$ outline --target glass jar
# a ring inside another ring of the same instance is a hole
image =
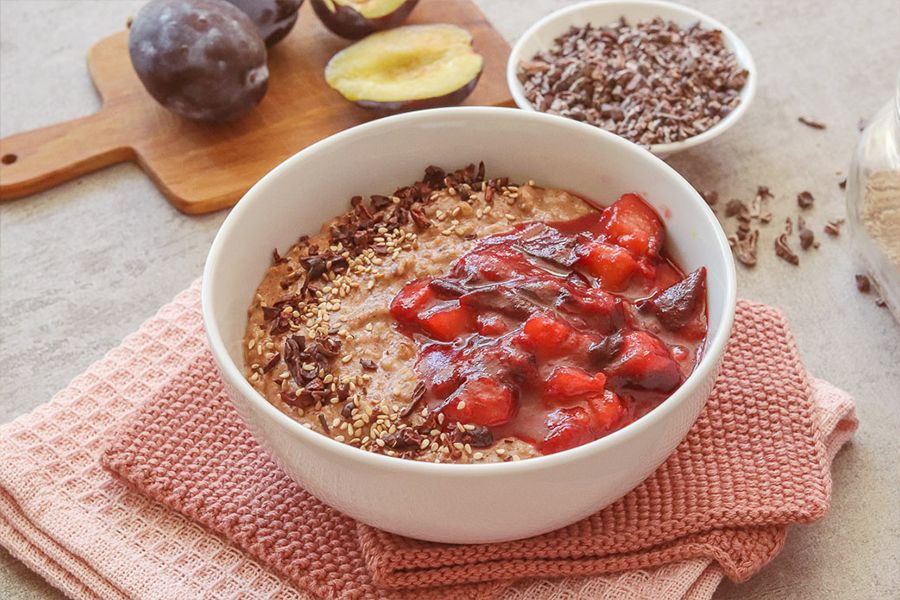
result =
[[[896,318],[900,321],[900,76],[898,76],[894,98],[884,106],[864,129],[852,161],[847,181],[846,198],[848,219],[854,251],[868,273],[871,281]]]

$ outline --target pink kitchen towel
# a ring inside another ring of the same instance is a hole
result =
[[[762,311],[750,337],[763,351],[772,337],[780,350],[767,365],[783,360],[792,369],[789,392],[755,371],[748,374],[753,393],[724,422],[739,443],[726,451],[731,458],[746,456],[755,434],[766,435],[768,450],[751,473],[777,475],[770,485],[787,494],[783,503],[764,493],[755,507],[745,503],[753,483],[738,472],[686,471],[679,457],[666,477],[676,483],[689,475],[716,476],[715,503],[692,494],[650,516],[671,525],[651,528],[655,546],[628,535],[629,500],[622,500],[618,518],[574,526],[534,540],[491,548],[430,545],[385,535],[357,524],[315,501],[276,469],[237,420],[211,371],[200,318],[196,284],[40,409],[0,428],[0,543],[72,598],[254,598],[480,596],[497,595],[505,600],[547,598],[710,598],[724,573],[738,580],[750,575],[779,552],[787,524],[818,518],[826,508],[829,489],[828,462],[856,427],[851,398],[825,383],[813,380],[811,396],[781,315],[760,305],[742,304],[741,311]],[[678,453],[718,439],[702,426],[696,427]],[[665,514],[685,508],[698,530],[674,529]],[[653,485],[645,484],[631,495],[642,515],[642,493],[657,494]],[[625,545],[605,548],[595,536],[610,532]],[[105,461],[128,485],[119,482],[100,467],[100,457],[109,444]],[[783,439],[795,443],[789,462],[776,442]],[[721,403],[714,395],[702,421]],[[496,564],[484,560],[488,549],[498,553]],[[766,319],[774,319],[774,330],[759,329]],[[722,376],[748,375],[728,370],[727,362]]]

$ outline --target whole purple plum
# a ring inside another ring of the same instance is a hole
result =
[[[129,52],[133,66],[144,86],[155,99],[168,109],[188,119],[206,121],[225,121],[237,119],[255,107],[266,93],[268,82],[267,54],[265,45],[252,20],[243,12],[224,0],[152,0],[139,11],[131,27],[129,37]]]
[[[247,14],[256,25],[267,46],[271,47],[283,39],[292,29],[297,20],[298,11],[304,0],[226,0]]]

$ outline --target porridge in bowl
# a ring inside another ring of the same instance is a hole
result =
[[[705,269],[685,275],[664,250],[665,226],[653,209],[637,194],[625,194],[602,209],[566,191],[485,178],[484,164],[450,172],[429,166],[422,180],[386,196],[353,197],[350,210],[323,226],[319,234],[302,237],[281,256],[277,251],[250,307],[245,342],[245,370],[250,383],[275,406],[310,429],[367,451],[429,462],[477,463],[518,460],[562,451],[598,439],[629,424],[659,405],[682,384],[699,361],[707,331]]]

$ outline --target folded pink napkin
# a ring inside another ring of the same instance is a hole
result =
[[[855,429],[851,398],[823,382],[813,381],[813,395],[786,396],[761,378],[751,381],[758,395],[783,399],[768,403],[780,416],[768,422],[791,423],[781,412],[802,417],[779,436],[802,440],[800,462],[818,466],[812,477],[778,461],[777,437],[766,440],[777,469],[760,468],[775,484],[794,483],[787,502],[777,510],[719,503],[716,517],[705,503],[689,507],[692,514],[704,513],[719,524],[695,533],[676,532],[668,544],[643,547],[642,536],[618,538],[632,544],[604,549],[596,541],[597,532],[616,530],[617,523],[579,524],[543,540],[491,548],[424,545],[359,526],[309,497],[273,467],[235,418],[210,372],[199,312],[198,289],[196,284],[39,410],[0,428],[0,543],[72,597],[81,598],[304,598],[308,592],[329,597],[442,597],[499,594],[503,599],[567,598],[710,598],[726,568],[735,579],[750,575],[780,550],[786,524],[822,516],[829,492],[828,461]],[[233,546],[169,508],[135,492],[109,476],[98,464],[101,453],[124,421],[144,405],[114,442],[107,457],[109,466],[143,490],[231,539]],[[740,437],[749,422],[759,422],[757,397],[725,419]],[[732,483],[716,492],[747,490],[744,478],[718,472]],[[483,552],[495,552],[501,566],[492,569]],[[512,583],[488,583],[523,576],[532,577]],[[186,405],[167,409],[162,399]],[[786,467],[790,477],[777,478],[780,467]],[[803,404],[799,412],[784,400]],[[669,472],[676,480],[690,473]],[[171,421],[175,413],[189,421]],[[788,354],[797,360],[788,339]]]

